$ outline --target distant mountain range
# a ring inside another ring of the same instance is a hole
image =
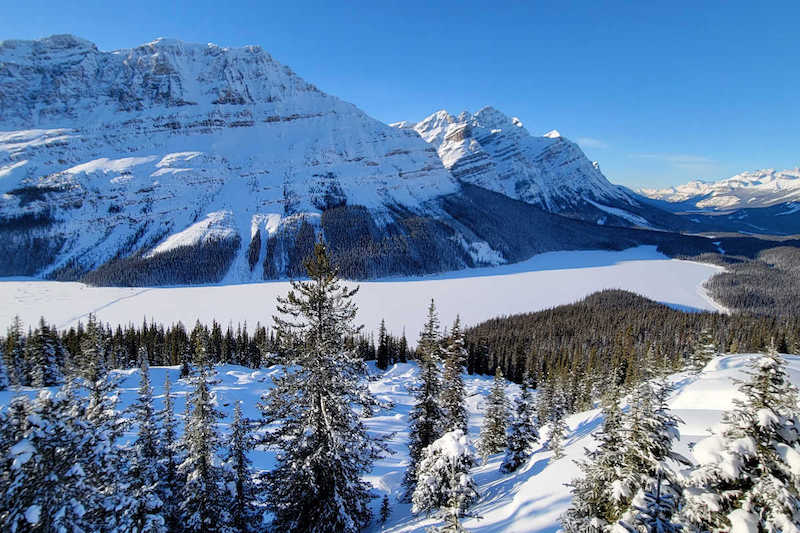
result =
[[[86,40],[63,34],[35,41],[2,41],[0,49],[0,275],[28,275],[101,284],[142,285],[252,281],[302,275],[302,263],[319,234],[325,239],[346,277],[357,278],[416,274],[517,261],[547,250],[621,247],[651,243],[678,254],[717,249],[708,239],[679,235],[668,231],[700,232],[715,226],[717,217],[676,215],[674,208],[610,183],[576,145],[555,132],[539,137],[530,135],[519,121],[491,108],[455,116],[441,110],[417,124],[384,125],[352,105],[317,89],[257,47],[227,48],[160,39],[132,49],[103,52]],[[725,229],[737,229],[737,221],[724,221]]]
[[[639,193],[650,198],[664,201],[672,204],[671,209],[676,211],[723,212],[737,209],[769,207],[781,204],[795,204],[800,211],[800,168],[780,171],[769,169],[746,172],[716,182],[696,180],[683,185],[661,189],[639,188]],[[794,209],[794,205],[788,209]]]

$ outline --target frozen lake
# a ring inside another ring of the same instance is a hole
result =
[[[602,289],[626,289],[675,307],[698,310],[718,310],[722,309],[707,297],[702,284],[721,269],[716,266],[666,258],[652,247],[642,246],[618,252],[602,251],[551,252],[535,256],[527,261],[498,267],[472,269],[418,278],[394,278],[358,283],[359,321],[372,331],[383,317],[392,331],[399,334],[404,327],[410,341],[414,342],[423,323],[429,299],[434,298],[444,325],[449,325],[458,313],[466,324],[473,324],[495,316],[534,311],[577,301],[589,294]],[[88,313],[95,313],[101,321],[113,324],[142,323],[143,319],[169,323],[181,321],[189,327],[197,320],[210,323],[212,318],[223,324],[240,322],[270,324],[275,310],[275,297],[289,292],[289,282],[157,288],[94,288],[80,283],[0,278],[0,328],[8,325],[15,314],[26,324],[33,324],[42,316],[62,329],[86,320]]]

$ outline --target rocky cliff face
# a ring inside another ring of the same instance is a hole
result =
[[[459,180],[486,188],[550,211],[593,221],[612,218],[617,224],[649,226],[649,222],[637,214],[641,207],[635,196],[625,189],[611,184],[600,171],[598,165],[590,161],[576,144],[563,137],[555,130],[543,136],[532,136],[517,118],[507,116],[492,107],[486,107],[475,113],[463,112],[456,116],[441,110],[417,123],[399,123],[394,126],[404,129],[412,129],[435,148],[443,164]]]

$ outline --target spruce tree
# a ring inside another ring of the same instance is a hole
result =
[[[252,463],[248,455],[254,447],[254,441],[251,434],[250,421],[243,417],[240,401],[236,403],[230,435],[226,443],[227,453],[224,459],[225,474],[231,494],[228,497],[233,501],[230,509],[231,517],[231,528],[238,533],[249,533],[257,531],[259,523],[257,509],[254,505],[256,501],[256,493],[253,481]]]
[[[558,460],[564,456],[563,441],[568,430],[566,422],[567,411],[566,398],[563,390],[560,388],[553,389],[551,403],[549,410],[549,431],[547,444],[547,448],[553,452],[553,459]]]
[[[696,373],[701,372],[710,361],[719,354],[710,332],[705,328],[699,335],[692,352],[690,356],[689,365],[692,370]]]
[[[487,401],[484,421],[481,431],[478,450],[485,462],[490,455],[503,451],[507,445],[508,413],[508,403],[505,391],[505,381],[501,367],[497,366],[495,377]]]
[[[223,417],[214,404],[214,396],[209,387],[211,369],[205,357],[205,341],[197,342],[196,359],[199,365],[193,378],[194,388],[187,402],[187,407],[190,411],[180,443],[180,448],[185,457],[179,468],[179,473],[185,480],[180,500],[181,519],[183,530],[187,532],[204,532],[213,533],[228,530],[230,519],[228,500],[222,486],[224,482],[222,469],[218,464],[217,456],[220,440],[215,425]]]
[[[412,497],[412,513],[435,514],[446,522],[445,527],[433,529],[430,531],[454,533],[464,531],[459,519],[470,516],[468,509],[478,497],[477,488],[469,473],[474,461],[467,438],[460,429],[445,434],[425,449],[417,467],[417,485]]]
[[[414,389],[415,397],[415,404],[409,415],[409,465],[404,475],[405,499],[410,500],[416,485],[416,477],[417,465],[423,450],[442,435],[441,421],[444,415],[440,402],[441,386],[439,364],[442,355],[440,341],[439,322],[434,301],[430,302],[426,322],[420,334],[417,351],[417,357],[421,375],[421,383]]]
[[[737,381],[743,399],[734,399],[735,407],[723,416],[723,432],[697,444],[693,452],[700,463],[691,474],[686,492],[686,504],[682,513],[688,523],[701,530],[729,530],[742,522],[750,522],[760,531],[793,531],[800,528],[800,470],[800,419],[797,390],[792,384],[786,371],[785,362],[772,345],[768,353],[751,361],[747,381]]]
[[[159,437],[153,405],[153,393],[150,381],[148,360],[146,349],[142,346],[139,350],[140,368],[140,383],[137,400],[132,406],[133,421],[136,426],[137,435],[129,451],[128,467],[125,473],[126,493],[126,501],[118,523],[119,528],[146,533],[158,533],[167,531],[163,510],[160,486],[163,470],[159,462]]]
[[[4,483],[0,490],[0,517],[4,531],[17,531],[81,533],[88,531],[104,531],[113,528],[114,510],[120,500],[115,479],[109,475],[119,464],[116,460],[114,443],[119,433],[113,423],[99,423],[88,418],[88,399],[76,392],[73,384],[69,383],[55,393],[45,389],[32,401],[25,400],[23,411],[27,413],[24,423],[3,425],[4,439],[7,431],[16,431],[16,443],[9,447],[6,454],[11,466],[0,479]]]
[[[647,492],[659,480],[661,497],[678,502],[681,497],[682,489],[679,477],[676,472],[678,466],[691,464],[688,460],[673,450],[673,445],[680,437],[678,429],[679,419],[673,415],[668,407],[667,400],[674,387],[664,379],[653,381],[645,381],[637,386],[630,398],[630,410],[623,430],[624,446],[620,454],[621,468],[621,479],[614,484],[614,495],[622,514],[619,525],[624,526],[629,521],[625,518],[639,511],[643,504]]]
[[[380,524],[385,524],[388,520],[391,514],[391,510],[389,498],[387,494],[384,494],[382,501],[380,512],[379,520]]]
[[[29,343],[32,349],[31,385],[35,387],[43,387],[52,386],[62,382],[63,378],[58,367],[59,352],[63,350],[55,333],[48,326],[41,317],[38,328],[34,331]]]
[[[25,340],[23,334],[21,321],[19,316],[15,316],[8,330],[5,345],[6,368],[8,373],[10,384],[16,386],[22,386],[27,385],[26,379],[25,350]]]
[[[594,436],[598,443],[597,449],[586,452],[586,459],[577,463],[583,476],[571,482],[572,503],[560,520],[565,533],[583,533],[587,531],[601,531],[602,527],[615,522],[622,512],[622,505],[615,494],[614,487],[618,486],[624,476],[620,457],[624,448],[623,431],[623,417],[621,409],[619,388],[612,384],[603,401],[602,411],[603,415],[603,426]]]
[[[0,345],[0,391],[7,389],[10,383],[10,382],[5,362],[4,349],[2,345]]]
[[[179,452],[177,434],[177,422],[174,410],[174,404],[169,377],[167,373],[164,386],[164,402],[162,410],[158,413],[157,417],[160,428],[158,455],[160,459],[162,477],[159,486],[159,496],[163,504],[163,514],[168,531],[177,531],[180,523],[180,510],[177,500],[183,492],[183,481],[178,471],[179,466],[182,462],[182,457]]]
[[[520,394],[515,400],[515,405],[507,443],[506,454],[500,469],[502,473],[510,473],[515,471],[531,457],[535,445],[539,440],[539,435],[535,415],[532,393],[533,379],[531,375],[527,373],[520,387]]]
[[[262,426],[265,431],[264,443],[278,450],[276,467],[266,475],[267,503],[274,516],[272,527],[276,530],[291,531],[352,533],[370,523],[370,485],[360,477],[370,471],[373,462],[386,451],[385,443],[369,436],[359,416],[374,414],[380,405],[368,390],[366,364],[345,341],[359,330],[353,324],[357,309],[352,300],[357,290],[345,287],[330,263],[324,244],[318,243],[306,265],[309,281],[294,281],[287,297],[278,299],[279,316],[274,317],[276,331],[286,340],[283,348],[289,362],[282,375],[273,379],[273,388],[261,398]]]
[[[648,490],[639,492],[633,501],[631,509],[623,515],[622,519],[618,523],[615,532],[620,530],[632,533],[678,533],[684,530],[677,517],[677,498],[673,491],[665,489],[660,472],[656,479]]]
[[[385,321],[382,319],[380,324],[379,333],[379,341],[376,354],[376,367],[382,370],[386,370],[390,364],[389,355],[388,338],[385,325]]]
[[[441,390],[441,405],[444,417],[442,423],[443,431],[447,432],[459,429],[466,434],[468,422],[466,407],[464,403],[465,393],[462,373],[467,353],[464,345],[465,343],[459,317],[457,316],[450,333],[449,341],[444,351],[444,367]]]

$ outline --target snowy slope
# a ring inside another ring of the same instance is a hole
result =
[[[435,148],[443,164],[459,179],[541,207],[549,211],[563,213],[593,221],[599,220],[604,212],[620,215],[615,210],[623,211],[619,221],[624,225],[651,226],[649,222],[636,215],[630,216],[626,211],[642,207],[634,195],[624,188],[611,184],[600,171],[599,166],[588,159],[578,145],[561,136],[558,131],[553,130],[542,136],[531,135],[517,117],[509,117],[491,107],[486,107],[475,113],[463,112],[455,116],[442,109],[417,123],[402,122],[394,125],[401,129],[412,129]]]
[[[438,209],[425,207],[432,199],[458,191],[458,185],[427,144],[414,133],[390,127],[371,118],[351,104],[324,93],[302,79],[258,47],[230,48],[160,39],[132,49],[102,52],[89,42],[66,34],[35,41],[0,41],[0,229],[10,230],[12,240],[23,241],[31,236],[47,238],[57,258],[31,270],[45,274],[73,260],[85,270],[97,267],[118,254],[127,255],[139,250],[153,254],[201,239],[202,221],[226,211],[225,235],[238,237],[242,245],[228,277],[232,282],[261,278],[262,269],[242,266],[254,227],[262,231],[262,245],[284,225],[308,212],[312,223],[324,208],[345,204],[366,206],[379,224],[391,221],[388,211],[401,205],[406,212],[444,216]]]
[[[393,278],[361,283],[356,299],[359,309],[358,320],[372,331],[383,318],[395,334],[405,332],[413,343],[422,325],[421,319],[431,298],[435,299],[443,324],[451,324],[458,313],[466,324],[475,324],[495,316],[533,311],[575,302],[601,289],[625,289],[679,308],[715,310],[720,308],[709,299],[701,285],[722,268],[713,265],[668,259],[649,246],[620,251],[547,252],[517,264],[466,270],[421,278]],[[219,286],[156,288],[97,288],[78,283],[20,280],[0,280],[0,327],[6,327],[16,314],[27,324],[34,324],[42,315],[61,329],[75,325],[93,311],[101,321],[113,324],[140,324],[143,318],[165,323],[181,322],[190,326],[197,320],[208,323],[215,319],[222,324],[242,322],[270,324],[277,296],[286,294],[290,285],[285,282]]]
[[[793,208],[800,204],[800,168],[779,171],[768,169],[745,172],[729,178],[714,182],[696,180],[683,185],[662,189],[641,188],[638,192],[650,198],[664,201],[675,204],[677,208],[684,210],[715,211],[728,211],[737,209],[766,207],[798,201],[798,205],[788,205],[785,214],[791,214]]]
[[[570,494],[565,484],[579,474],[573,460],[583,458],[584,448],[596,446],[591,434],[603,423],[598,409],[568,416],[569,433],[566,442],[566,457],[554,462],[549,452],[540,448],[520,470],[510,475],[499,474],[501,455],[492,456],[487,463],[477,466],[472,473],[478,485],[481,496],[474,509],[483,519],[466,521],[466,528],[476,533],[547,533],[559,530],[558,517],[570,504]],[[415,364],[396,364],[381,374],[371,367],[375,379],[370,384],[371,392],[394,403],[394,407],[366,420],[367,428],[375,435],[394,434],[389,445],[394,454],[377,461],[367,479],[375,486],[377,495],[388,493],[392,504],[392,515],[385,527],[374,526],[370,532],[421,533],[436,521],[410,515],[410,505],[397,502],[404,469],[407,464],[408,413],[414,401],[408,390],[417,381],[418,369]],[[732,379],[741,378],[747,363],[753,354],[723,355],[712,361],[700,375],[678,374],[672,378],[678,387],[670,402],[671,409],[685,421],[680,427],[681,438],[677,448],[690,458],[689,445],[707,436],[707,430],[718,425],[724,410],[729,409],[737,393]],[[213,386],[218,406],[226,416],[219,429],[227,432],[235,402],[241,400],[245,417],[258,418],[256,403],[279,370],[272,368],[256,370],[229,365],[217,367],[219,383]],[[475,439],[482,423],[484,403],[492,382],[490,376],[465,376],[470,438]],[[179,381],[179,367],[152,367],[151,372],[156,408],[160,408],[163,401],[163,383],[168,373],[176,397],[175,410],[180,419],[190,387],[185,381]],[[130,405],[135,398],[139,380],[137,372],[132,370],[118,373],[123,377],[120,407]],[[255,468],[268,469],[274,464],[274,453],[257,449],[252,455]],[[791,379],[795,385],[800,385],[800,356],[787,356]],[[4,390],[0,395],[0,403],[7,405],[14,392]],[[510,383],[507,391],[512,398],[519,390]],[[379,498],[373,502],[376,513],[380,502]],[[36,392],[29,389],[22,392],[31,395]]]

